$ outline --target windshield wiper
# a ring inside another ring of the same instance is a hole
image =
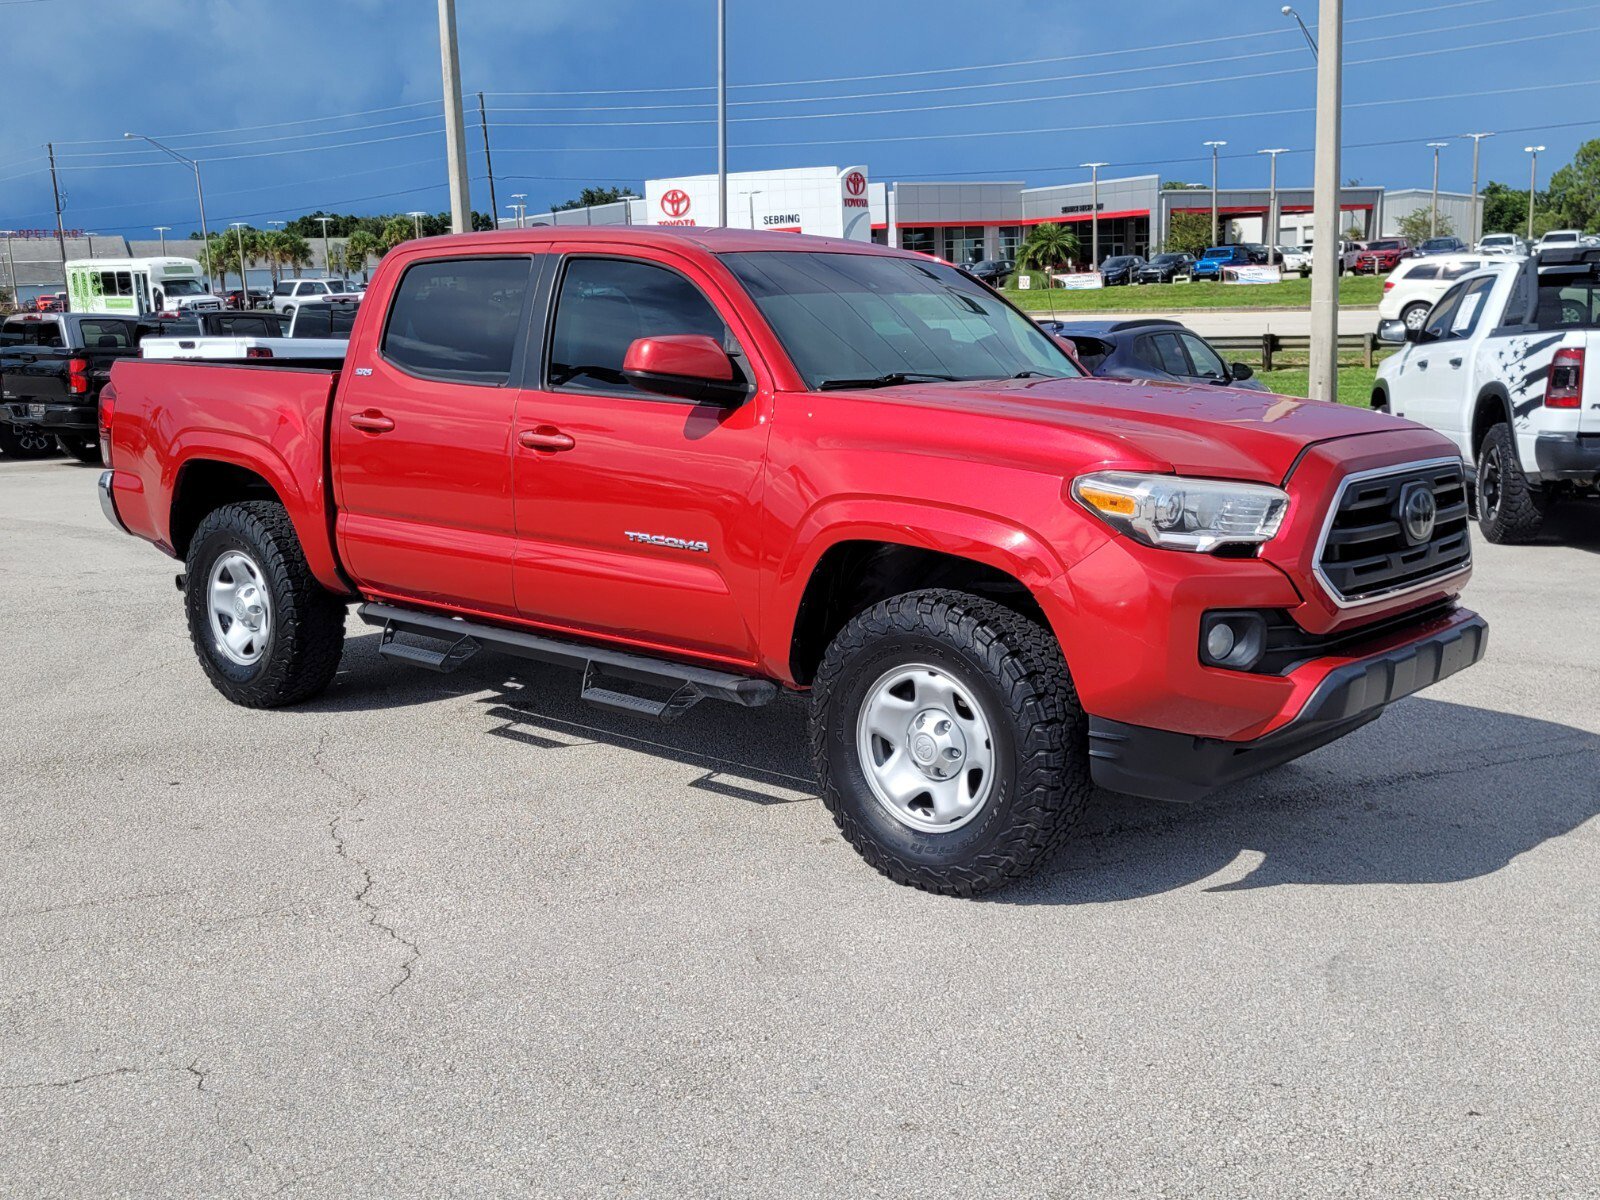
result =
[[[816,386],[819,391],[897,386],[914,382],[942,382],[955,381],[956,377],[951,375],[925,372],[891,372],[876,377],[853,379],[848,378],[828,379],[822,381]]]

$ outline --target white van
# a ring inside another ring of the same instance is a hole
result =
[[[223,301],[207,290],[199,262],[181,258],[69,260],[65,266],[70,309],[74,312],[133,315],[222,310]]]

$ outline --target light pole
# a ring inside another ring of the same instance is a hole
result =
[[[1536,196],[1538,155],[1547,148],[1543,145],[1525,147],[1525,152],[1531,154],[1530,182],[1528,208],[1527,237],[1531,243],[1534,236],[1535,201]]]
[[[321,234],[324,256],[324,268],[325,276],[329,275],[330,267],[328,232],[328,226],[332,218],[324,216],[315,218],[321,224]]]
[[[438,4],[442,73],[443,100],[451,207],[452,231],[457,234],[471,232],[471,211],[462,99],[459,77],[459,57],[454,0],[439,0]]]
[[[427,214],[419,210],[406,213],[413,218],[415,235],[419,239],[422,237],[420,225],[421,218]]]
[[[1228,143],[1220,139],[1203,143],[1212,150],[1211,225],[1212,245],[1220,245],[1221,241],[1218,230],[1218,152],[1220,148],[1225,147]]]
[[[241,310],[247,307],[248,296],[247,269],[247,263],[243,231],[247,226],[247,222],[231,222],[230,227],[236,229],[240,258],[240,267],[239,272],[241,285],[239,306]]]
[[[162,257],[166,257],[166,242],[165,233],[169,231],[171,227],[165,226],[152,227],[158,234],[160,238],[160,252]]]
[[[525,201],[528,194],[522,193],[513,193],[512,198],[516,203],[507,207],[516,209],[517,219],[517,228],[520,229],[524,228],[525,222]]]
[[[188,166],[193,170],[196,186],[200,220],[201,243],[209,250],[209,234],[206,218],[200,164],[146,135],[125,132],[124,139],[143,140],[175,159]],[[207,252],[206,273],[207,288],[212,286],[210,256]]]
[[[748,199],[748,204],[750,227],[752,230],[756,229],[755,213],[754,206],[754,197],[763,193],[760,189],[740,193]]]
[[[1482,213],[1481,196],[1479,190],[1479,164],[1482,139],[1495,135],[1491,131],[1462,135],[1474,140],[1473,157],[1473,195],[1471,225],[1472,246],[1475,248],[1482,237]]]
[[[1339,297],[1340,147],[1342,115],[1343,0],[1321,0],[1319,7],[1320,44],[1329,48],[1318,52],[1314,194],[1313,198],[1314,228],[1309,395],[1310,399],[1337,403]]]
[[[1100,260],[1098,230],[1098,214],[1100,206],[1098,200],[1098,170],[1111,164],[1105,162],[1080,163],[1081,168],[1090,169],[1092,173],[1091,184],[1091,267],[1098,271]]]
[[[1285,5],[1281,10],[1282,14],[1293,19],[1299,27],[1314,57],[1319,55],[1317,43],[1301,18],[1292,6]]]
[[[717,72],[718,178],[718,226],[727,226],[728,203],[728,164],[726,54],[726,0],[717,0],[717,36],[716,40]]]
[[[1444,142],[1432,142],[1427,144],[1433,151],[1433,171],[1432,194],[1430,213],[1430,237],[1438,237],[1438,205],[1439,183],[1440,151],[1449,144]]]
[[[1267,231],[1268,261],[1269,265],[1275,264],[1278,260],[1277,238],[1279,234],[1281,219],[1278,209],[1277,166],[1278,156],[1288,151],[1284,148],[1274,148],[1257,151],[1270,157],[1270,172],[1268,218],[1269,227]]]
[[[0,234],[5,240],[8,266],[8,275],[10,287],[10,302],[15,307],[21,306],[17,291],[17,284],[15,267],[11,243],[14,230],[0,230]]]

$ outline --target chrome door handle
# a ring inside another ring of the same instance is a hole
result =
[[[554,452],[566,451],[575,448],[575,441],[571,436],[561,432],[552,426],[540,426],[535,429],[522,431],[518,437],[519,444],[527,449]]]
[[[364,432],[373,433],[383,433],[391,431],[395,428],[395,422],[378,411],[369,409],[363,412],[355,414],[350,417],[350,424],[355,428]]]

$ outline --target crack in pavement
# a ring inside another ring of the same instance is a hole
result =
[[[326,822],[337,856],[360,872],[362,883],[352,896],[366,913],[367,923],[408,952],[400,965],[400,977],[387,989],[386,996],[391,997],[412,978],[414,967],[421,957],[420,947],[383,920],[379,906],[369,898],[376,882],[369,866],[350,852],[342,827],[345,817],[359,807],[366,798],[366,793],[350,784],[332,772],[322,760],[329,736],[328,731],[323,731],[311,756],[312,763],[322,775],[341,788],[351,797],[351,801]]]

